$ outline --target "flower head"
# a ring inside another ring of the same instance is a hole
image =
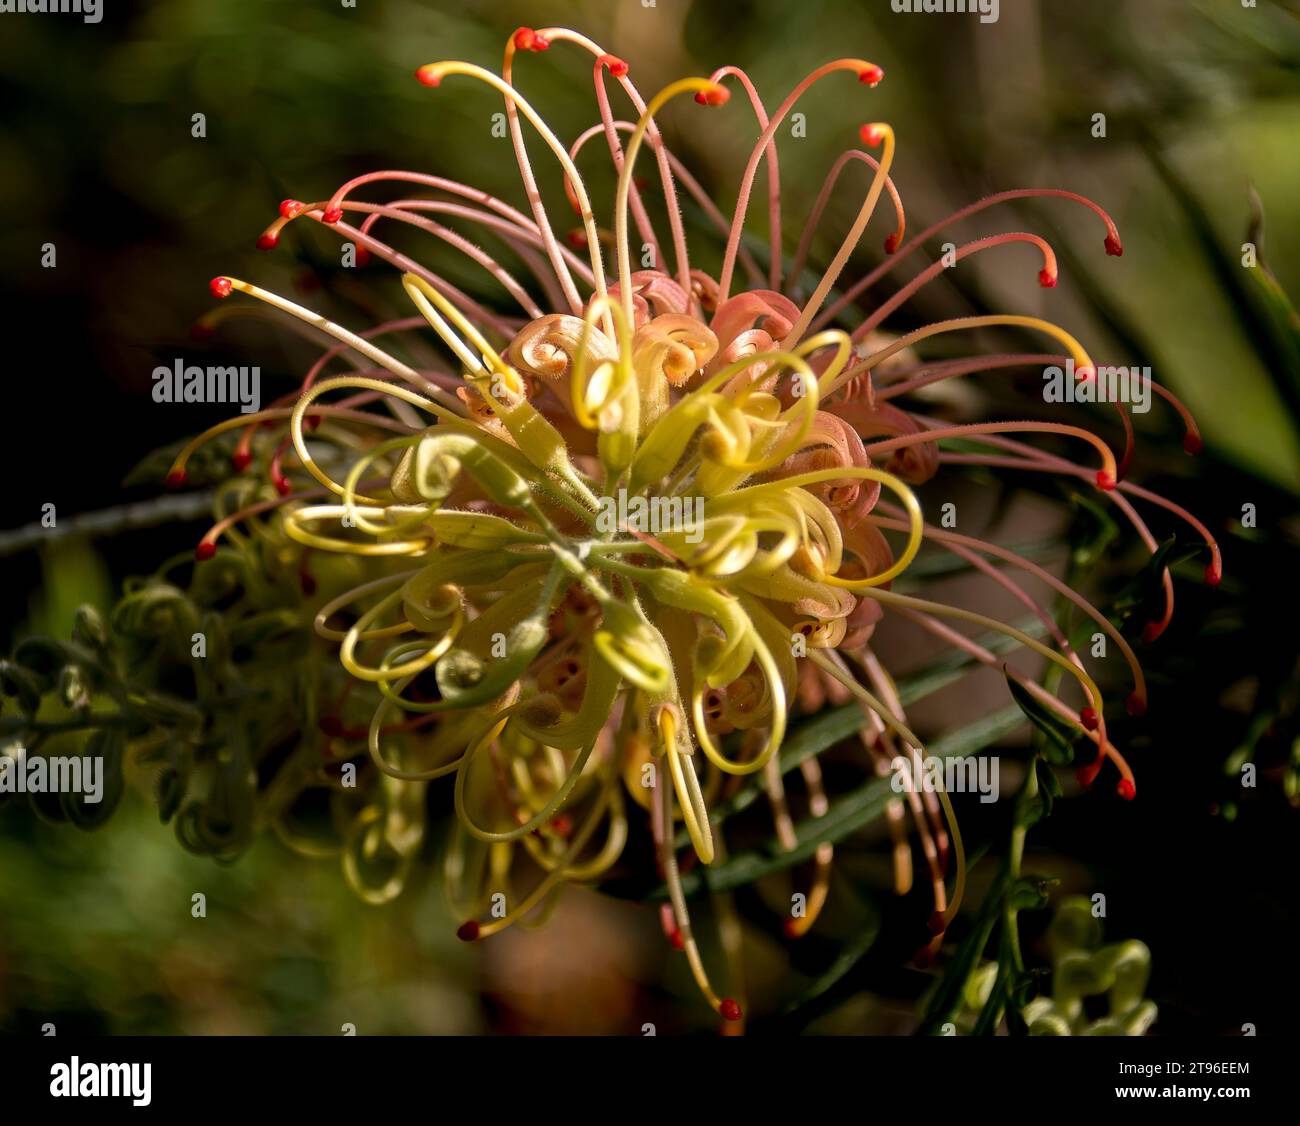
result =
[[[1070,477],[1098,490],[1156,548],[1132,501],[1156,504],[1189,521],[1206,538],[1218,576],[1218,547],[1191,515],[1124,479],[1133,439],[1120,456],[1085,426],[1033,421],[946,422],[904,407],[918,390],[949,379],[1069,360],[1080,382],[1098,370],[1082,343],[1052,322],[1014,314],[942,320],[893,338],[884,324],[919,290],[964,257],[1025,244],[1038,260],[1027,281],[1055,288],[1059,263],[1044,239],[1021,231],[980,238],[923,268],[879,306],[855,314],[857,300],[952,226],[1003,203],[1030,197],[1072,200],[1102,222],[1107,254],[1123,252],[1116,226],[1098,205],[1064,190],[1009,191],[980,201],[907,240],[904,206],[891,177],[896,139],[888,123],[871,119],[830,171],[786,270],[776,133],[810,86],[852,77],[865,112],[884,73],[867,59],[836,59],[809,73],[771,112],[739,67],[676,82],[645,101],[626,62],[571,29],[519,29],[507,41],[501,75],[465,62],[428,63],[416,75],[442,99],[460,77],[488,84],[501,95],[529,212],[452,179],[401,170],[359,175],[319,202],[285,201],[258,245],[275,247],[287,223],[314,220],[397,271],[417,315],[356,332],[237,277],[215,278],[212,294],[251,296],[334,340],[291,397],[204,434],[175,460],[169,481],[184,484],[186,459],[205,439],[239,429],[235,469],[264,476],[269,494],[217,524],[199,546],[205,560],[228,529],[267,514],[307,554],[360,560],[363,579],[318,607],[316,632],[335,645],[352,685],[321,707],[331,741],[367,744],[377,779],[350,832],[344,865],[371,899],[394,895],[420,835],[424,788],[451,774],[458,829],[447,872],[464,940],[481,940],[537,910],[566,881],[592,881],[617,863],[633,822],[647,820],[670,897],[664,931],[686,954],[705,998],[724,1019],[741,1020],[741,1005],[715,992],[692,934],[673,825],[680,818],[700,863],[720,855],[709,803],[732,778],[760,776],[785,847],[795,846],[778,757],[792,709],[853,699],[864,712],[863,744],[873,770],[922,747],[871,641],[882,615],[895,612],[981,663],[1002,667],[1002,659],[953,623],[983,625],[1055,664],[1076,687],[1059,695],[1010,670],[1025,692],[1097,748],[1084,780],[1113,765],[1122,797],[1135,797],[1133,773],[1107,735],[1103,697],[1085,662],[1019,577],[1045,583],[1092,618],[1124,655],[1134,679],[1129,711],[1145,710],[1146,689],[1134,651],[1108,618],[1046,569],[1008,549],[926,522],[916,489],[948,465],[974,465]],[[666,147],[655,117],[681,95],[758,131],[729,220]],[[911,880],[904,815],[915,820],[934,892],[933,953],[960,904],[965,876],[961,837],[946,794],[913,794],[892,804],[900,889]],[[1042,624],[1047,641],[973,611],[891,590],[927,542],[951,553],[1018,598]],[[578,53],[592,68],[599,121],[567,147],[513,84],[520,52]],[[459,252],[498,283],[514,313],[489,308],[381,238],[392,223],[419,229]],[[857,215],[826,269],[805,285],[806,257],[838,177],[857,162],[872,175]],[[920,360],[929,340],[1003,326],[1041,335],[1050,352]],[[682,189],[715,224],[724,253],[717,277],[692,264],[678,201]],[[559,167],[578,230],[558,231],[536,185],[525,129]],[[602,226],[576,161],[600,137],[618,175],[608,226]],[[893,218],[880,265],[842,289],[850,259],[884,199]],[[765,163],[770,251],[765,270],[741,238],[758,173]],[[786,926],[792,937],[811,927],[827,895],[832,848],[817,849],[807,912]],[[452,363],[407,363],[388,341],[433,333]],[[517,859],[541,872],[527,893],[484,918]],[[505,245],[533,276],[526,281],[442,219],[456,220]],[[654,162],[668,230],[663,240],[634,169],[645,156]],[[828,807],[816,759],[800,764],[814,815]],[[376,184],[401,184],[411,197],[375,204],[356,194]],[[369,884],[362,868],[386,849],[398,874]],[[1165,615],[1148,630],[1154,640],[1173,612],[1172,583],[1164,572]],[[1157,389],[1187,419],[1189,451],[1201,444],[1189,415],[1167,390]],[[615,116],[609,84],[632,106],[628,121]],[[1079,463],[1058,451],[1075,445],[1090,459]]]

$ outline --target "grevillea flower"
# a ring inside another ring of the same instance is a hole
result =
[[[184,484],[188,457],[206,440],[238,431],[234,468],[260,481],[260,496],[213,527],[197,548],[201,561],[238,525],[302,551],[305,579],[323,556],[351,556],[362,568],[348,591],[319,605],[315,631],[336,646],[349,686],[318,704],[336,757],[355,758],[367,744],[375,782],[349,830],[344,862],[351,880],[374,902],[396,895],[423,836],[426,788],[448,775],[458,824],[446,878],[467,941],[544,913],[562,883],[595,880],[615,865],[634,826],[648,822],[669,896],[664,932],[686,955],[704,998],[725,1019],[740,1020],[740,1004],[715,993],[690,925],[674,824],[681,820],[698,863],[711,864],[723,849],[710,805],[738,776],[757,775],[771,798],[779,841],[795,847],[778,760],[790,712],[853,699],[863,708],[865,764],[883,775],[898,755],[925,754],[871,640],[883,613],[897,613],[978,662],[1001,668],[1003,658],[956,628],[962,622],[998,632],[1060,667],[1062,695],[1009,670],[1032,697],[1096,746],[1083,781],[1114,769],[1121,798],[1136,796],[1134,774],[1108,736],[1102,692],[1052,616],[1018,581],[1043,582],[1093,620],[1124,656],[1132,675],[1129,713],[1146,710],[1143,673],[1131,646],[1106,616],[1054,575],[1010,549],[927,523],[915,489],[948,466],[980,466],[1078,479],[1110,501],[1156,552],[1138,502],[1163,508],[1191,524],[1210,546],[1209,582],[1220,578],[1220,553],[1204,526],[1176,505],[1124,479],[1132,455],[1132,424],[1121,456],[1085,426],[1033,421],[946,422],[903,407],[916,390],[958,377],[1072,360],[1078,381],[1094,379],[1098,369],[1082,343],[1056,325],[1027,315],[965,316],[889,337],[888,318],[954,260],[926,265],[881,305],[856,313],[857,299],[954,225],[1011,200],[1048,197],[1084,206],[1103,225],[1106,254],[1123,253],[1117,227],[1099,206],[1066,190],[1012,190],[980,201],[907,240],[903,204],[890,176],[896,139],[888,123],[871,120],[830,171],[786,270],[776,133],[813,84],[854,80],[866,106],[884,73],[868,60],[843,58],[814,69],[771,111],[740,68],[676,81],[646,102],[623,61],[571,29],[519,29],[507,42],[501,75],[462,61],[426,64],[416,77],[444,99],[457,78],[487,83],[501,95],[528,210],[442,176],[391,170],[361,175],[317,202],[286,201],[257,244],[272,249],[289,222],[318,222],[356,246],[359,264],[379,259],[397,269],[417,314],[356,332],[240,278],[215,278],[213,295],[253,297],[333,341],[292,396],[208,431],[177,456],[168,482]],[[757,134],[728,219],[666,147],[654,117],[681,95]],[[903,794],[890,807],[899,891],[911,884],[907,815],[912,816],[933,890],[932,955],[962,901],[966,861],[951,804],[943,791]],[[975,611],[891,590],[926,541],[954,555],[1016,597],[1043,625],[1038,638]],[[514,85],[522,54],[569,51],[592,68],[599,120],[567,147]],[[489,308],[382,238],[397,223],[432,235],[493,277],[515,312]],[[855,160],[871,168],[871,184],[833,259],[810,287],[802,285],[808,253],[837,178]],[[922,361],[927,341],[987,327],[1012,327],[1044,337],[1048,351]],[[678,197],[684,190],[714,226],[724,250],[718,277],[691,265]],[[578,228],[562,231],[542,201],[525,134],[559,166]],[[618,184],[605,227],[576,164],[588,144],[607,146]],[[893,214],[881,264],[841,290],[845,269],[883,199]],[[1039,285],[1056,286],[1057,258],[1042,237],[1014,231],[957,247],[955,260],[1022,242],[1040,255]],[[770,250],[765,271],[741,238],[760,166],[765,166]],[[809,929],[827,897],[832,847],[817,850],[806,914],[786,924],[791,937]],[[668,240],[652,221],[648,186],[632,174],[645,148],[656,169]],[[800,763],[814,816],[828,806],[816,758]],[[426,355],[429,329],[454,358],[450,366],[398,357]],[[380,204],[358,198],[362,189],[399,183],[408,196]],[[1173,613],[1173,582],[1163,570],[1164,613],[1146,629],[1154,641]],[[1186,420],[1188,452],[1201,446],[1195,424],[1172,393],[1155,388]],[[444,219],[506,246],[503,263]],[[610,86],[631,108],[625,121],[615,113]],[[527,892],[515,897],[509,884],[532,872]]]

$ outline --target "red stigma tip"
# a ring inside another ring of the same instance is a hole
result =
[[[421,66],[415,73],[417,80],[422,84],[432,88],[439,86],[441,79],[441,75],[431,68],[426,66]]]
[[[199,543],[195,549],[195,559],[200,562],[210,560],[216,553],[216,545],[212,542],[205,540]]]
[[[1096,481],[1098,488],[1104,491],[1113,491],[1117,486],[1117,480],[1115,475],[1106,470],[1099,470],[1096,475]]]
[[[730,97],[730,91],[720,84],[715,83],[710,88],[696,92],[695,101],[699,104],[709,106],[719,106],[727,103]]]
[[[1080,712],[1080,722],[1085,729],[1089,731],[1096,731],[1099,725],[1099,717],[1097,711],[1091,707],[1084,707]]]
[[[668,936],[670,942],[674,949],[680,951],[685,950],[685,942],[682,933],[679,929],[674,929]]]
[[[1132,801],[1136,796],[1136,788],[1133,782],[1127,779],[1122,779],[1117,786],[1117,792],[1121,798],[1127,801]]]
[[[268,251],[275,248],[278,244],[279,240],[278,234],[271,232],[266,232],[258,237],[256,244],[259,250]]]
[[[743,1013],[738,1003],[732,999],[728,998],[722,1000],[719,1010],[720,1014],[725,1020],[732,1021],[738,1021],[742,1019]]]
[[[1148,709],[1148,704],[1146,699],[1134,691],[1126,699],[1126,709],[1129,715],[1136,717],[1144,716]]]
[[[1199,454],[1203,449],[1204,445],[1203,441],[1199,435],[1194,433],[1189,432],[1184,436],[1183,443],[1184,450],[1188,455],[1195,456]]]
[[[859,72],[859,81],[871,87],[878,85],[884,76],[884,70],[879,66],[874,64],[870,64]]]
[[[165,479],[165,484],[168,489],[175,489],[185,486],[187,479],[187,472],[183,469],[176,469],[168,473]]]
[[[1222,579],[1222,572],[1220,568],[1214,564],[1210,564],[1205,568],[1204,577],[1206,583],[1212,587],[1217,587],[1220,583]]]
[[[584,249],[588,244],[587,238],[584,230],[580,229],[576,229],[569,232],[567,238],[571,246],[577,249]]]
[[[363,246],[357,246],[355,253],[355,262],[357,267],[363,267],[368,265],[372,259],[372,255],[370,251]]]
[[[240,449],[235,452],[232,456],[232,466],[236,472],[242,472],[248,468],[252,461],[252,453],[246,450]]]
[[[883,139],[884,133],[880,126],[875,123],[870,123],[862,126],[859,131],[859,135],[862,141],[870,147],[875,147],[879,145]]]
[[[1158,623],[1152,622],[1146,624],[1142,630],[1141,639],[1144,644],[1153,644],[1162,635],[1164,627]]]
[[[1108,236],[1105,240],[1105,248],[1107,255],[1117,257],[1122,257],[1123,253],[1123,246],[1118,236]]]
[[[1058,281],[1057,274],[1045,268],[1039,272],[1039,283],[1042,288],[1056,288]]]
[[[282,217],[286,219],[291,219],[295,218],[302,213],[305,205],[300,201],[293,199],[286,199],[281,202],[279,210]]]
[[[337,737],[341,735],[343,731],[343,726],[340,718],[335,715],[328,715],[320,717],[317,725],[320,732],[328,737]]]
[[[290,481],[287,477],[281,476],[274,479],[274,485],[280,496],[288,496],[292,491],[292,485]]]
[[[475,920],[469,920],[464,923],[457,929],[456,934],[457,938],[466,942],[473,942],[479,937],[480,931],[480,924]]]
[[[897,252],[901,243],[901,238],[896,232],[890,234],[886,239],[884,245],[884,250],[887,255],[892,255]]]
[[[233,287],[230,279],[226,277],[216,277],[211,280],[209,285],[210,291],[214,297],[221,299],[228,297],[232,291]]]
[[[336,224],[343,218],[343,208],[334,206],[324,209],[322,216],[322,222],[331,225]]]
[[[598,59],[599,63],[605,66],[613,77],[624,77],[628,72],[628,64],[619,57],[607,54],[603,54]]]
[[[551,41],[530,28],[521,27],[514,32],[513,41],[515,49],[539,52],[548,49]]]

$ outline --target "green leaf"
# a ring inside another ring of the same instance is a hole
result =
[[[1189,222],[1206,259],[1233,306],[1266,371],[1273,377],[1274,387],[1294,416],[1300,416],[1300,320],[1285,293],[1264,267],[1244,268],[1237,251],[1225,247],[1208,212],[1189,184],[1155,144],[1147,143],[1146,149],[1149,160]],[[1258,241],[1262,215],[1257,200],[1252,200],[1255,209],[1253,241]]]
[[[1043,758],[1036,758],[1034,765],[1039,787],[1039,795],[1041,803],[1041,812],[1037,820],[1050,816],[1055,799],[1060,797],[1063,792],[1059,782],[1050,765]]]
[[[1139,571],[1113,601],[1113,611],[1123,621],[1133,616],[1135,612],[1144,607],[1149,608],[1149,617],[1158,619],[1162,614],[1154,608],[1163,604],[1163,574],[1165,570],[1196,556],[1203,548],[1201,544],[1177,546],[1177,536],[1171,536],[1160,545]]]
[[[1082,730],[1066,723],[1008,673],[1005,674],[1008,687],[1018,707],[1044,737],[1045,743],[1045,753],[1049,761],[1057,765],[1066,765],[1074,760],[1074,742]]]
[[[1060,883],[1055,877],[1046,877],[1029,875],[1018,878],[1007,892],[1007,907],[1014,912],[1025,910],[1035,911],[1045,908],[1049,900],[1050,889]]]

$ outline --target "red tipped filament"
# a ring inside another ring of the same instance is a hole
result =
[[[550,42],[547,38],[541,35],[531,28],[521,27],[514,33],[513,42],[515,49],[528,51],[539,52],[548,49]]]
[[[862,126],[859,131],[859,135],[864,144],[873,148],[879,146],[883,140],[885,135],[884,128],[878,123],[870,123]]]
[[[694,100],[701,105],[718,106],[725,104],[729,99],[731,92],[722,85],[715,85],[696,93]]]

